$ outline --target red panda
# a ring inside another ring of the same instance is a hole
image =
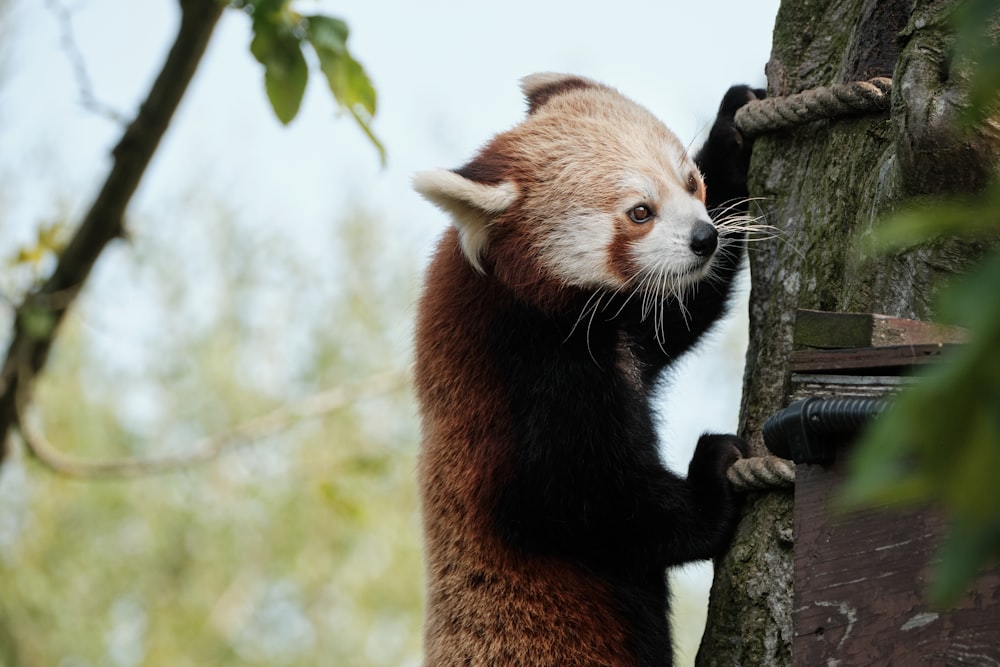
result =
[[[454,218],[429,266],[417,312],[415,377],[423,434],[419,471],[427,567],[425,667],[458,665],[605,666],[671,665],[666,567],[721,554],[737,523],[738,503],[725,477],[726,468],[748,450],[734,435],[703,435],[684,479],[660,463],[651,400],[663,370],[698,340],[723,313],[744,252],[742,234],[711,218],[710,211],[744,210],[749,146],[733,125],[733,113],[756,93],[743,85],[728,92],[699,160],[650,112],[608,87],[578,76],[537,73],[522,80],[529,111],[521,124],[496,136],[465,167],[419,173],[414,188]]]

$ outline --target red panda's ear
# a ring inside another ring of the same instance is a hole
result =
[[[554,97],[567,91],[598,86],[595,82],[580,76],[548,72],[531,74],[521,79],[521,89],[527,99],[529,106],[528,115],[532,114]]]
[[[479,272],[483,272],[480,255],[488,240],[490,223],[499,214],[506,210],[517,198],[517,188],[513,182],[506,181],[495,184],[487,184],[471,180],[453,171],[441,169],[416,173],[413,179],[413,186],[420,194],[452,216],[453,222],[459,231],[462,249],[468,260]]]

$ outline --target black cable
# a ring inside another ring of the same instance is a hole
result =
[[[801,463],[831,464],[834,460],[837,442],[858,433],[866,423],[881,412],[887,404],[887,400],[882,398],[833,398],[811,397],[795,402],[770,417],[765,423],[762,430],[765,445],[775,455]]]

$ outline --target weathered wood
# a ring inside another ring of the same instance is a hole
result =
[[[831,312],[800,308],[796,313],[796,319],[793,334],[793,344],[817,348],[853,348],[910,345],[963,343],[967,341],[967,330],[957,327],[879,314]]]
[[[846,370],[861,371],[865,370],[878,371],[888,375],[897,374],[915,366],[920,366],[936,362],[953,349],[955,345],[930,344],[926,345],[908,345],[866,348],[819,350],[799,350],[791,353],[789,366],[792,372],[800,373],[814,371],[842,371]],[[886,369],[897,369],[895,373],[885,373]]]
[[[1000,574],[995,572],[982,576],[953,610],[934,610],[922,599],[928,576],[928,564],[946,524],[940,515],[930,510],[899,512],[870,511],[850,516],[831,515],[829,504],[843,478],[843,456],[832,468],[803,464],[797,465],[795,499],[795,602],[793,614],[793,665],[891,665],[1000,665]]]
[[[858,313],[836,313],[807,309],[799,309],[796,313],[796,318],[793,333],[793,344],[819,348],[854,348],[871,346],[874,328],[873,318],[870,314]]]
[[[961,327],[947,325],[904,318],[893,317],[885,315],[875,314],[873,318],[873,332],[870,344],[874,346],[884,346],[930,344],[956,344],[968,342],[968,331]]]
[[[792,375],[790,402],[813,396],[831,396],[865,398],[870,397],[886,397],[917,380],[913,376],[883,375],[868,375],[864,376],[797,373]]]

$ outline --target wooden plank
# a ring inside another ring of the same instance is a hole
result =
[[[802,309],[796,311],[796,320],[793,332],[793,344],[815,348],[834,349],[914,345],[963,343],[967,341],[967,331],[963,328],[884,315],[864,313],[844,313]]]
[[[968,341],[968,330],[959,327],[875,314],[873,318],[873,331],[871,345],[876,346],[914,345],[938,343],[943,344],[960,344]]]
[[[907,386],[914,384],[917,379],[912,376],[852,375],[842,375],[815,373],[794,373],[791,378],[791,386],[789,403],[809,397],[882,398],[891,396]]]
[[[814,310],[798,309],[796,313],[796,319],[793,331],[793,344],[820,348],[858,348],[871,346],[873,331],[873,315],[863,313],[838,313]]]
[[[880,369],[895,369],[897,374],[911,367],[924,365],[938,361],[945,354],[959,346],[955,344],[925,344],[862,348],[818,350],[812,349],[793,351],[790,356],[790,370],[794,373],[871,370],[876,371]]]
[[[1000,572],[989,573],[979,579],[953,610],[931,609],[921,597],[928,578],[928,564],[946,524],[938,514],[929,510],[901,512],[872,511],[847,517],[830,515],[828,504],[842,478],[842,462],[831,468],[802,464],[797,466],[795,494],[795,602],[793,612],[793,664],[797,666],[832,665],[882,665],[919,666],[1000,664]]]

